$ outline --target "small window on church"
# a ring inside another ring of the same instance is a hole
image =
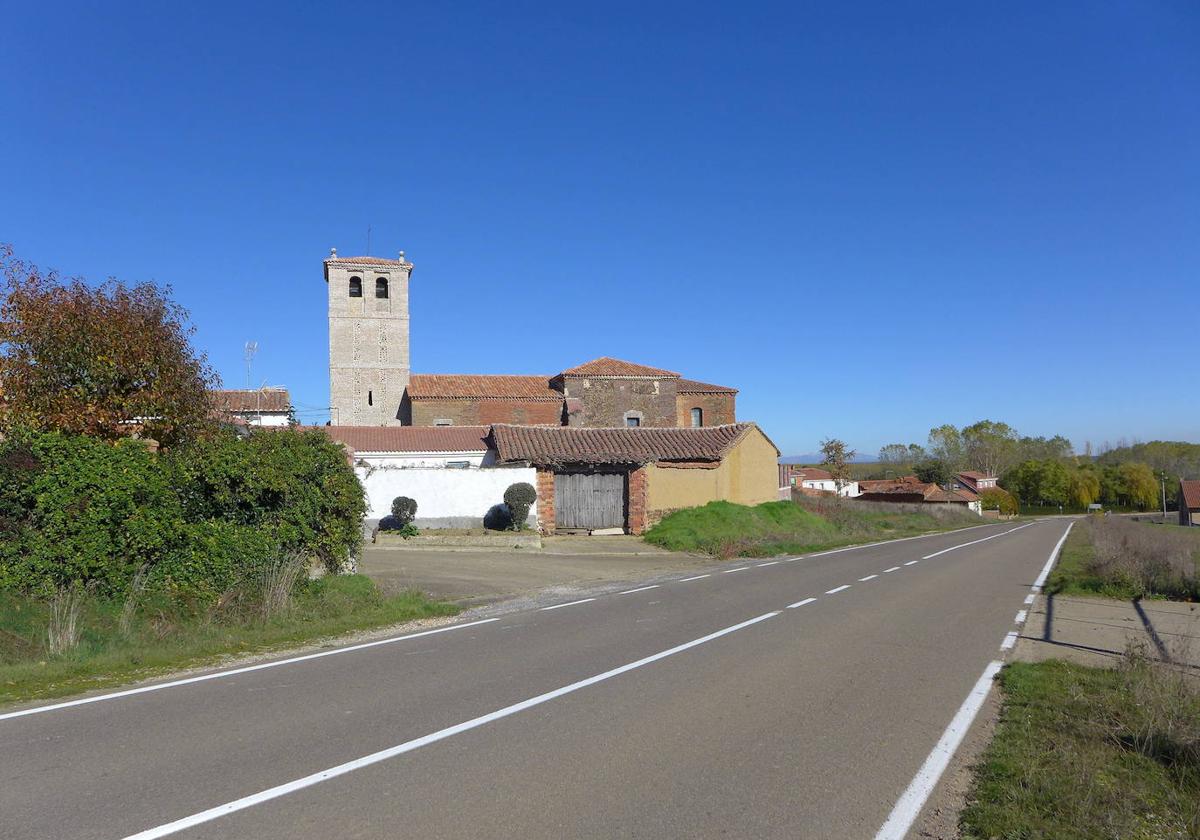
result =
[[[695,428],[703,427],[703,410],[699,407],[695,407],[691,409],[691,425]]]
[[[375,292],[375,297],[378,298],[385,299],[389,297],[388,284],[388,279],[381,277],[376,279]]]
[[[349,297],[362,297],[362,280],[358,277],[351,277],[349,281]]]
[[[369,390],[368,393],[368,406],[373,406],[373,392]]]

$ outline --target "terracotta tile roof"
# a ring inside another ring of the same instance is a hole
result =
[[[1187,509],[1200,509],[1200,480],[1180,480],[1180,490],[1181,502]]]
[[[984,473],[976,471],[963,471],[958,473],[959,476],[976,480],[989,478],[993,477]]]
[[[487,450],[486,438],[489,430],[487,426],[422,427],[410,426],[321,426],[322,430],[333,440],[343,444],[357,453],[378,452],[483,452]]]
[[[938,502],[966,504],[974,501],[977,497],[973,494],[969,495],[961,491],[936,489],[936,490],[926,493],[925,498],[927,502]]]
[[[266,388],[259,390],[214,390],[208,392],[214,411],[225,413],[287,412],[290,402],[289,392],[284,388]]]
[[[544,401],[560,401],[564,398],[561,393],[550,388],[546,376],[504,375],[465,375],[413,374],[406,391],[411,399],[494,399]]]
[[[498,424],[492,427],[491,441],[501,462],[527,461],[540,466],[559,466],[569,464],[612,465],[638,465],[662,461],[675,462],[719,461],[750,429],[756,428],[754,424],[737,424],[697,428],[658,428],[650,427],[628,428],[532,427]]]
[[[706,393],[723,394],[735,394],[739,391],[734,388],[685,379],[681,379],[677,384],[677,392],[683,394],[702,394]]]
[[[924,485],[915,475],[909,475],[895,479],[873,480],[864,479],[859,481],[859,487],[862,492],[888,492],[895,488],[900,489],[909,488],[911,492],[911,487],[915,485]]]
[[[812,467],[806,467],[793,473],[801,480],[832,480],[833,476],[829,471],[820,468]]]
[[[608,357],[602,357],[563,371],[562,376],[599,376],[665,377],[680,378],[678,373],[658,368],[651,367]]]

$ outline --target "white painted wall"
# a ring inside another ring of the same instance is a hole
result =
[[[536,486],[536,470],[532,468],[480,467],[476,465],[466,469],[452,469],[441,466],[404,466],[400,462],[420,459],[371,457],[356,459],[355,470],[366,491],[368,503],[367,520],[377,520],[389,514],[393,498],[401,495],[413,498],[418,503],[417,520],[464,518],[473,520],[475,527],[481,526],[483,517],[492,506],[502,503],[504,491],[513,483],[524,482]],[[531,527],[538,527],[535,504],[531,509],[528,522]],[[445,460],[466,460],[450,457]],[[458,522],[455,527],[468,524]],[[439,457],[446,453],[435,453]]]
[[[251,426],[258,426],[281,427],[286,426],[288,422],[288,417],[287,412],[265,412],[258,412],[234,413],[231,415],[241,419]]]
[[[832,479],[806,479],[801,482],[802,487],[806,488],[835,493],[843,497],[854,497],[860,495],[859,485],[856,481],[849,482],[842,487],[841,492],[837,491],[836,482]]]

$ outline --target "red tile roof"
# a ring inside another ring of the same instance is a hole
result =
[[[914,485],[924,485],[915,475],[910,475],[894,479],[874,480],[859,480],[859,487],[861,492],[890,492],[894,488],[900,489],[905,488],[911,489]]]
[[[258,390],[214,390],[208,392],[214,411],[226,413],[287,412],[290,402],[289,392],[283,388],[265,388]]]
[[[719,461],[750,430],[757,427],[753,424],[737,424],[696,428],[624,428],[532,427],[499,424],[492,427],[491,440],[501,462],[527,461],[536,465],[554,467],[568,464],[615,465],[635,465],[659,462],[688,462]]]
[[[1200,509],[1200,480],[1180,480],[1180,490],[1181,502],[1188,510]]]
[[[977,480],[980,479],[992,478],[993,476],[977,471],[963,471],[958,473],[959,476]]]
[[[617,376],[671,378],[679,378],[679,374],[668,370],[656,368],[608,357],[602,357],[563,371],[562,376]]]
[[[413,374],[406,389],[410,399],[494,399],[544,401],[560,401],[564,398],[561,393],[550,388],[546,376],[498,375],[461,375]]]
[[[707,393],[722,394],[735,394],[739,391],[733,388],[686,379],[681,379],[677,384],[677,392],[683,394],[703,394]]]
[[[926,502],[939,502],[965,504],[975,501],[976,498],[975,494],[968,494],[958,490],[943,490],[939,488],[925,494]]]
[[[806,467],[793,473],[801,480],[832,480],[833,476],[829,471],[820,468],[812,467]]]
[[[343,444],[357,453],[378,452],[484,452],[487,448],[488,426],[417,427],[413,426],[319,426],[333,440]]]

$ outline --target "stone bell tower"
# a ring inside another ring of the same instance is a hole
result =
[[[367,257],[340,257],[334,248],[324,263],[324,273],[328,288],[330,400],[332,425],[401,425],[398,416],[401,399],[410,377],[408,290],[413,265],[405,260],[403,250],[396,260]]]

